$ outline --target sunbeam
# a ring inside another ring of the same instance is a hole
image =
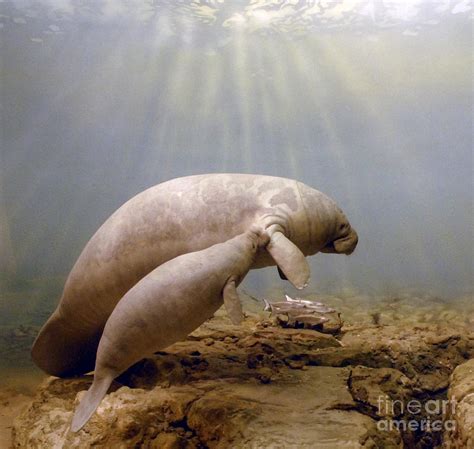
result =
[[[407,4],[361,0],[348,2],[197,2],[127,3],[99,2],[96,10],[78,2],[41,2],[41,9],[30,2],[2,5],[11,9],[0,19],[6,39],[1,50],[11,65],[2,67],[5,106],[5,148],[3,156],[3,230],[14,249],[17,271],[23,275],[64,274],[85,240],[117,205],[146,187],[180,175],[218,171],[256,172],[297,178],[336,196],[358,223],[366,246],[361,246],[358,265],[339,262],[322,267],[321,278],[336,270],[338,282],[364,289],[378,285],[432,285],[446,292],[458,285],[469,289],[469,248],[461,242],[468,232],[449,217],[452,212],[467,217],[472,209],[465,192],[469,164],[458,162],[469,157],[468,117],[470,66],[464,55],[470,48],[470,8],[463,2],[443,2],[434,7],[421,0]],[[421,214],[429,222],[428,230],[413,218]],[[388,253],[396,254],[398,262],[387,262]],[[375,213],[379,204],[386,204],[384,214]],[[457,145],[458,157],[446,149]],[[41,266],[35,262],[46,257],[49,262]],[[383,241],[383,252],[374,242]],[[441,262],[441,252],[450,262]]]

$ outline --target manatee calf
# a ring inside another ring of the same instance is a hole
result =
[[[105,222],[88,242],[68,276],[59,305],[38,335],[32,350],[34,362],[47,373],[58,376],[67,376],[85,373],[93,369],[97,346],[106,322],[121,297],[141,279],[161,264],[183,254],[200,250],[225,241],[248,230],[251,224],[262,221],[271,239],[267,247],[259,250],[251,269],[278,264],[280,274],[299,288],[304,287],[309,278],[309,267],[304,256],[325,252],[351,254],[357,243],[357,235],[339,207],[326,195],[295,180],[259,175],[235,174],[210,174],[180,178],[159,184],[137,195],[122,206]]]
[[[224,303],[233,322],[239,322],[242,317],[241,305],[237,294],[236,287],[248,272],[255,258],[258,248],[266,244],[270,238],[265,232],[254,226],[251,230],[223,243],[217,244],[203,250],[182,255],[163,264],[144,277],[121,299],[106,323],[98,348],[93,383],[78,407],[72,421],[71,430],[76,432],[87,422],[98,406],[105,395],[113,379],[142,358],[181,340],[212,316],[217,309]]]

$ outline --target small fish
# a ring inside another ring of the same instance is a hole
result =
[[[336,312],[336,310],[327,306],[323,305],[319,306],[319,305],[317,306],[309,307],[309,309],[316,312],[325,314],[326,313],[332,313]]]
[[[316,301],[304,300],[300,298],[292,298],[287,295],[285,295],[287,301],[293,303],[299,303],[309,305],[325,306],[324,305],[322,302]]]
[[[298,298],[294,299],[290,297],[287,295],[285,295],[287,302],[292,304],[293,305],[303,305],[307,308],[316,312],[323,313],[334,313],[335,309],[329,307],[322,303],[323,302],[305,300]]]
[[[287,313],[300,313],[302,312],[307,314],[316,313],[324,314],[329,313],[334,313],[336,310],[323,305],[319,306],[310,306],[306,304],[295,303],[281,302],[270,302],[263,298],[264,304],[264,311],[276,312]]]
[[[309,305],[315,304],[320,305],[322,305],[322,303],[315,302],[298,298],[294,299],[287,295],[285,295],[286,301],[292,303],[297,303]]]
[[[269,301],[264,298],[263,297],[264,307],[264,311],[272,311],[272,306],[269,302]]]
[[[299,315],[295,317],[294,316],[295,321],[302,322],[309,324],[314,325],[322,324],[328,321],[329,321],[329,319],[325,317],[321,316],[311,315]]]
[[[291,305],[285,302],[271,302],[265,299],[263,299],[264,305],[264,311],[277,312],[282,312],[291,311],[295,309],[300,309],[305,307],[301,305],[297,306]]]
[[[272,302],[274,303],[270,303],[275,307],[281,308],[300,309],[307,308],[309,307],[305,304],[296,303],[280,302]]]

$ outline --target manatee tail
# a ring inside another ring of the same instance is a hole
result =
[[[94,333],[82,330],[71,324],[71,322],[62,318],[61,314],[55,311],[40,331],[32,347],[31,354],[33,360],[37,366],[50,375],[61,377],[68,377],[88,372],[94,370],[96,352],[101,333],[101,329]]]
[[[71,425],[71,432],[78,432],[89,420],[98,407],[108,390],[113,380],[113,376],[108,376],[98,380],[94,379],[94,382],[85,395],[77,408],[73,417]]]

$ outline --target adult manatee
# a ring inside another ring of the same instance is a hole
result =
[[[88,242],[68,276],[58,307],[41,330],[32,348],[32,356],[35,363],[47,373],[62,377],[80,374],[93,370],[97,348],[105,323],[122,296],[141,279],[158,266],[182,254],[200,250],[228,240],[248,230],[253,223],[262,223],[270,238],[269,245],[259,250],[251,269],[277,264],[281,275],[289,280],[298,288],[303,288],[309,279],[309,268],[304,256],[322,252],[351,254],[356,246],[358,238],[342,211],[333,200],[322,193],[294,180],[269,176],[241,174],[206,174],[174,179],[154,186],[137,195],[123,205],[105,222]]]

